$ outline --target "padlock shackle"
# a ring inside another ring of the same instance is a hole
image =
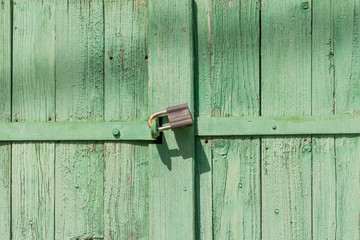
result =
[[[165,130],[170,130],[171,128],[171,126],[169,125],[167,126],[159,127],[158,130],[160,132],[167,131]]]
[[[164,111],[158,112],[157,112],[153,114],[149,117],[148,122],[149,128],[151,128],[152,120],[155,120],[156,118],[167,114],[167,112],[165,109]],[[168,129],[163,129],[166,130]],[[159,129],[160,131],[160,128]]]

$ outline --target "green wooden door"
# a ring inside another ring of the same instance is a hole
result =
[[[64,1],[8,1],[0,2],[1,121],[18,122],[68,122],[145,122],[152,111],[187,101],[193,111],[193,71],[192,6],[190,1],[167,1],[165,5],[160,1],[82,1],[78,0]],[[0,212],[2,216],[0,231],[0,239],[192,239],[194,235],[194,135],[192,128],[181,132],[175,137],[171,131],[167,133],[162,145],[157,145],[148,141],[63,141],[50,141],[2,143],[0,147],[1,166],[0,177]],[[59,132],[56,134],[65,135],[70,132]],[[89,128],[89,133],[96,130]]]
[[[74,130],[49,132],[31,141],[34,136],[24,131],[23,141],[5,142],[12,135],[0,128],[0,239],[260,239],[360,239],[360,143],[358,134],[346,135],[339,125],[351,116],[357,124],[360,106],[359,61],[360,2],[356,0],[337,1],[329,0],[298,1],[294,0],[114,0],[22,1],[2,0],[0,7],[0,127],[39,122],[38,129],[46,131],[49,123],[85,124],[91,134],[100,123],[145,123],[150,114],[177,104],[188,103],[196,123],[194,127],[166,132],[156,141],[130,139],[98,140],[88,138],[84,141],[64,139]],[[325,123],[323,119],[331,115],[342,115],[341,119],[321,135],[307,129],[301,117],[317,116],[318,127]],[[303,127],[293,135],[279,136],[276,132],[286,131],[282,127],[292,116]],[[246,123],[260,120],[259,131],[244,135]],[[209,120],[212,134],[200,132],[206,122],[200,119]],[[238,116],[244,122],[227,123]],[[211,124],[216,117],[226,124]]]
[[[311,115],[316,116],[359,114],[359,92],[359,5],[359,1],[324,1],[320,0],[306,1],[285,0],[267,1],[218,1],[196,0],[197,30],[197,38],[196,115],[206,117],[215,116],[226,117],[243,116],[250,120],[254,116],[268,117],[303,116]],[[359,140],[358,136],[337,135],[287,136],[203,138],[197,139],[196,184],[197,235],[199,239],[359,239],[360,187],[360,175]]]

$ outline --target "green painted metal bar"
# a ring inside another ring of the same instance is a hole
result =
[[[360,134],[360,116],[315,116],[293,117],[210,117],[206,118],[204,117],[197,118],[196,125],[197,130],[196,134],[199,136],[260,136],[293,135],[327,135],[350,134]]]
[[[0,141],[55,141],[59,140],[68,141],[99,140],[113,140],[117,141],[122,140],[154,140],[151,136],[151,132],[146,121],[142,122],[100,122],[96,123],[84,122],[67,122],[45,123],[24,122],[14,123],[0,123]]]
[[[321,135],[360,134],[360,116],[306,116],[302,117],[202,117],[196,118],[195,130],[197,136],[261,136],[294,135]],[[67,141],[102,140],[106,141],[113,140],[117,141],[126,140],[136,140],[153,141],[150,129],[145,121],[143,122],[98,122],[94,123],[88,122],[58,122],[54,123],[32,122],[10,123],[0,123],[0,141]]]

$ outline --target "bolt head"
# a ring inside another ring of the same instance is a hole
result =
[[[117,129],[113,129],[112,132],[113,135],[116,136],[120,135],[120,131]]]

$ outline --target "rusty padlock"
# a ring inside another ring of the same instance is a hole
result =
[[[192,126],[193,124],[193,120],[189,109],[187,104],[183,104],[175,106],[166,108],[166,110],[159,112],[153,114],[149,117],[148,122],[149,127],[156,131],[160,132],[171,129],[172,130],[185,127]],[[159,127],[158,124],[157,118],[166,115],[167,115],[169,121],[169,125],[167,126]],[[152,123],[154,122],[155,129],[152,128]]]

